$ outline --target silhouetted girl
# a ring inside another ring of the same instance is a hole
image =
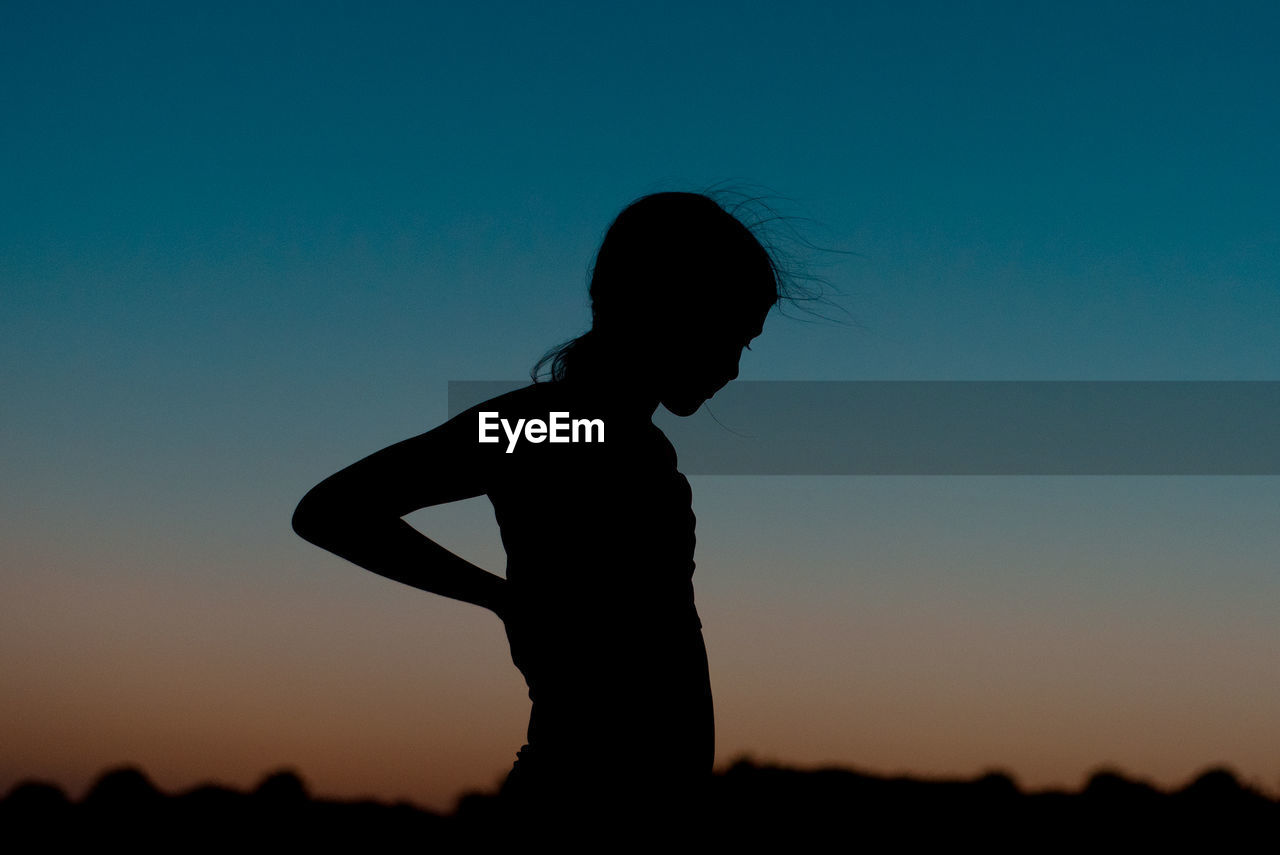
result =
[[[592,328],[549,353],[532,369],[534,383],[469,409],[433,430],[384,449],[328,478],[308,493],[297,509],[293,527],[303,537],[376,573],[494,611],[504,622],[514,661],[527,681],[532,708],[527,738],[502,791],[525,819],[554,824],[670,816],[697,806],[714,758],[714,725],[706,653],[693,593],[695,522],[688,483],[678,470],[675,451],[651,419],[658,405],[686,417],[737,375],[741,351],[762,329],[766,316],[782,295],[774,259],[747,227],[708,196],[690,193],[658,193],[627,206],[610,227],[595,259],[591,280]],[[474,566],[418,533],[401,518],[416,509],[483,494],[491,499],[508,559],[505,579]],[[514,444],[502,429],[495,444],[479,442],[481,412],[516,426],[520,419],[550,421],[552,412],[602,425],[603,440],[554,442],[545,434],[522,433]],[[550,363],[550,380],[540,381],[539,370]]]

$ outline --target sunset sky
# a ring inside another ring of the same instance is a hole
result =
[[[813,242],[846,252],[801,255],[832,286],[829,319],[773,313],[740,367],[743,380],[1280,380],[1279,8],[1274,3],[646,3],[5,3],[0,17],[0,790],[31,776],[59,782],[76,798],[105,767],[137,763],[167,790],[213,781],[244,787],[287,765],[322,796],[400,798],[447,810],[460,792],[496,786],[525,740],[529,698],[494,615],[374,576],[297,538],[288,525],[295,503],[317,481],[361,457],[445,420],[449,380],[520,380],[547,348],[587,328],[586,269],[611,217],[640,194],[721,184],[769,192]],[[968,776],[1001,768],[1025,787],[1078,787],[1100,766],[1171,787],[1216,764],[1280,795],[1280,478],[1273,476],[691,476],[698,539],[695,581],[715,690],[718,765],[744,755],[801,766],[840,764],[873,772]],[[415,512],[412,524],[474,562],[500,573],[505,561],[490,503],[484,498]]]

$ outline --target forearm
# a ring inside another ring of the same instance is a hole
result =
[[[424,536],[402,519],[354,522],[347,518],[341,525],[326,526],[322,534],[298,532],[306,539],[370,571],[419,589],[483,607],[501,614],[506,582],[503,578],[474,565]]]

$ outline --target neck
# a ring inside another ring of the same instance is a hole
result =
[[[662,398],[650,368],[634,355],[639,349],[613,346],[602,340],[591,354],[589,364],[578,366],[583,369],[574,382],[603,404],[605,409],[623,418],[650,421]]]

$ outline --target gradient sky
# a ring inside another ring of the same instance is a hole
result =
[[[523,742],[529,702],[496,617],[371,575],[298,539],[288,527],[292,508],[310,485],[361,456],[444,421],[449,379],[520,379],[546,348],[586,328],[586,266],[612,216],[639,194],[730,182],[767,188],[815,241],[857,254],[810,256],[854,323],[773,316],[741,366],[743,379],[1280,380],[1279,13],[1274,3],[646,3],[5,3],[0,15],[0,731],[0,790],[32,775],[57,780],[77,795],[106,766],[137,762],[167,789],[213,780],[245,787],[279,766],[294,766],[321,795],[411,799],[445,809],[462,790],[494,786]],[[720,765],[742,754],[804,766],[832,762],[880,772],[968,776],[999,767],[1028,787],[1077,786],[1102,765],[1170,787],[1219,762],[1261,787],[1280,792],[1277,477],[694,477],[699,599],[712,666]],[[500,573],[504,558],[489,504],[485,498],[417,512],[410,521],[468,558]]]

